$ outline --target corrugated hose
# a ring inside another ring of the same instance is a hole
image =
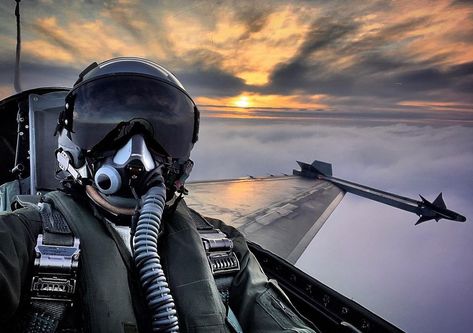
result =
[[[152,313],[152,326],[153,332],[159,332],[172,333],[179,332],[177,313],[173,299],[163,270],[160,261],[160,257],[157,250],[158,240],[158,236],[161,225],[161,221],[166,200],[166,190],[165,186],[162,182],[160,185],[151,187],[142,198],[142,203],[134,237],[133,247],[135,264],[138,270],[140,281],[144,291],[148,305]]]

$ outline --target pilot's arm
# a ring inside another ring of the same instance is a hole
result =
[[[25,208],[9,213],[0,213],[0,326],[0,330],[5,328],[2,324],[10,321],[16,313],[23,295],[29,288],[29,279],[34,259],[34,248],[37,236],[41,229],[41,221],[38,213],[31,209]]]
[[[312,333],[317,332],[316,327],[306,319],[301,316],[286,295],[274,280],[269,280],[255,257],[249,250],[245,239],[241,233],[234,228],[225,224],[218,220],[207,218],[207,220],[233,240],[234,250],[240,261],[241,269],[234,279],[230,291],[230,306],[236,315],[244,332],[272,332],[293,331],[304,333]]]

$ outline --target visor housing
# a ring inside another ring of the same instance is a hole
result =
[[[99,143],[121,123],[133,123],[140,119],[147,123],[146,127],[142,126],[146,139],[154,141],[154,146],[161,147],[164,152],[158,151],[176,159],[188,159],[196,137],[196,129],[198,129],[198,112],[191,98],[178,86],[146,75],[127,73],[96,77],[79,84],[71,91],[66,100],[66,108],[64,125],[71,133],[71,138],[74,143],[86,151],[91,150],[97,146],[104,151],[104,145]],[[134,131],[130,131],[130,135],[138,134]]]

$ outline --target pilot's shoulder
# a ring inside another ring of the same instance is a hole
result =
[[[23,207],[12,211],[8,211],[0,212],[0,221],[4,221],[4,223],[12,221],[20,222],[37,223],[41,223],[41,218],[38,210],[31,207]]]
[[[11,212],[4,212],[0,213],[0,234],[13,239],[16,244],[21,244],[30,242],[33,244],[37,236],[41,232],[42,224],[40,215],[37,209],[30,207],[24,207]],[[8,241],[7,244],[11,244]]]

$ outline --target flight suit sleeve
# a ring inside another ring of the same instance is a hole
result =
[[[0,213],[0,323],[8,322],[15,314],[18,308],[23,293],[28,290],[29,282],[27,280],[30,275],[34,259],[34,247],[36,242],[36,238],[41,229],[41,222],[39,214],[30,208],[23,208],[13,212],[5,213]]]
[[[230,306],[233,312],[235,313],[244,332],[288,332],[313,333],[317,332],[315,327],[307,321],[300,315],[287,296],[279,286],[275,280],[269,280],[255,257],[248,248],[246,241],[243,235],[233,227],[229,226],[218,220],[206,218],[217,228],[218,228],[234,241],[234,250],[237,255],[240,262],[241,269],[233,280],[230,292]]]

